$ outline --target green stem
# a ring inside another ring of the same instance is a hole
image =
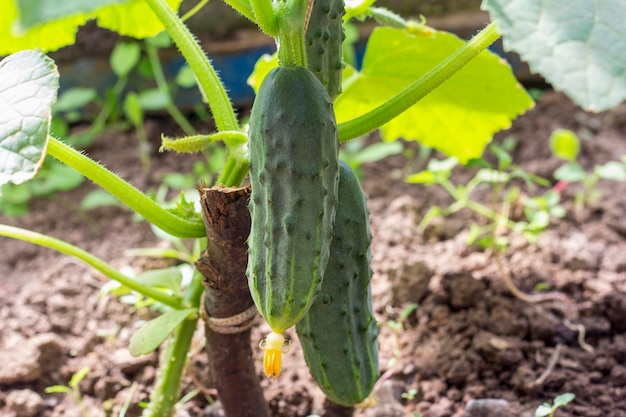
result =
[[[212,142],[223,141],[227,146],[232,147],[247,143],[248,137],[244,132],[238,131],[222,131],[206,135],[194,135],[181,138],[170,138],[162,135],[162,144],[159,150],[162,151],[173,151],[181,153],[194,153],[203,151]]]
[[[194,7],[182,16],[181,19],[184,22],[193,16],[203,8],[209,1],[210,0],[201,0],[201,1],[197,3]]]
[[[136,188],[131,185],[112,172],[96,162],[53,137],[49,137],[47,151],[50,155],[76,170],[86,177],[95,182],[149,221],[164,231],[174,236],[185,238],[204,237],[206,233],[203,222],[186,220],[177,216],[163,208]]]
[[[443,83],[500,37],[494,22],[492,22],[461,48],[404,90],[383,104],[362,115],[338,125],[339,138],[341,142],[366,134],[378,128],[391,120],[409,108]]]
[[[224,2],[231,6],[234,9],[253,22],[257,22],[256,21],[252,4],[250,0],[224,0]]]
[[[240,144],[231,148],[227,161],[221,174],[217,181],[217,185],[222,184],[226,186],[239,186],[247,174],[249,169],[249,161],[245,144]]]
[[[175,106],[172,98],[170,89],[166,80],[158,53],[158,49],[147,41],[146,46],[146,51],[153,70],[154,77],[158,90],[166,97],[167,97],[166,110],[187,135],[193,135],[197,134],[195,129],[179,109]]]
[[[280,18],[278,32],[278,50],[277,52],[280,65],[285,66],[307,66],[305,42],[305,28],[306,12],[308,0],[288,0],[281,8],[279,12]]]
[[[212,112],[218,130],[238,130],[238,124],[236,116],[228,95],[209,59],[187,27],[177,15],[164,0],[145,0],[149,6],[163,24],[182,54],[195,75]]]
[[[142,417],[153,417],[170,416],[178,399],[183,372],[189,353],[193,336],[197,326],[198,318],[185,320],[169,339],[162,359],[158,377],[148,406],[144,412]],[[196,271],[192,280],[185,293],[185,304],[190,307],[195,308],[199,307],[204,289],[203,277]]]
[[[171,296],[151,287],[145,286],[139,283],[133,279],[123,274],[99,258],[73,245],[63,241],[46,235],[23,229],[6,225],[0,225],[0,235],[28,242],[52,249],[79,259],[108,277],[133,290],[145,296],[176,309],[183,309],[183,304],[180,299]]]
[[[144,411],[142,417],[158,417],[171,416],[178,398],[182,376],[191,345],[192,339],[198,323],[198,318],[186,320],[181,324],[168,341],[161,363],[155,387],[148,406]]]
[[[276,36],[278,33],[278,19],[271,0],[252,0],[252,4],[257,23],[264,32],[271,36]]]

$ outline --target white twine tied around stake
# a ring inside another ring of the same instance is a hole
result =
[[[206,311],[203,302],[201,305],[201,314],[207,325],[213,332],[224,334],[234,334],[243,332],[250,329],[254,324],[254,320],[257,315],[257,310],[254,304],[246,310],[233,316],[222,318],[218,318],[210,317]]]

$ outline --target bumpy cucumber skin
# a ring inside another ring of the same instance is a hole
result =
[[[249,239],[248,279],[253,299],[258,309],[273,330],[279,333],[296,324],[305,313],[318,293],[328,259],[337,199],[338,173],[338,143],[337,128],[331,100],[318,79],[305,67],[279,67],[272,70],[262,82],[250,116],[249,139],[251,196],[250,207],[252,224]]]
[[[342,44],[345,37],[342,18],[345,13],[344,0],[315,0],[311,13],[307,30],[305,36],[305,44],[307,59],[307,66],[316,76],[324,86],[333,101],[341,92],[343,61]]]
[[[296,327],[307,364],[317,384],[331,401],[344,406],[350,406],[360,403],[367,398],[379,376],[378,357],[378,328],[373,314],[370,285],[372,275],[370,246],[371,238],[366,200],[357,178],[347,164],[340,162],[340,174],[337,209],[331,246],[331,254],[324,277],[320,294],[304,317]]]

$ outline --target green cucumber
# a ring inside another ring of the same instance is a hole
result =
[[[311,12],[307,30],[305,34],[305,46],[307,58],[307,66],[316,76],[324,86],[333,101],[341,93],[342,73],[344,67],[342,49],[342,44],[345,37],[342,18],[345,13],[344,0],[315,0]]]
[[[340,162],[340,174],[337,209],[335,219],[330,258],[326,270],[320,294],[306,314],[296,327],[308,367],[317,384],[332,402],[345,406],[359,404],[369,396],[379,375],[378,358],[378,328],[373,314],[370,285],[372,275],[370,250],[371,236],[365,196],[355,175],[347,164]]]
[[[329,255],[332,227],[337,201],[338,171],[338,143],[337,128],[331,100],[318,79],[305,67],[278,67],[268,73],[261,85],[250,116],[249,138],[251,197],[250,201],[251,231],[249,238],[248,281],[253,299],[259,311],[275,333],[279,333],[296,324],[303,316],[318,293]]]

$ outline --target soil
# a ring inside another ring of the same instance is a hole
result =
[[[376,405],[355,411],[356,416],[533,416],[538,405],[568,391],[576,395],[574,401],[557,412],[556,416],[626,416],[626,217],[626,183],[599,181],[602,198],[576,212],[573,201],[580,188],[570,183],[562,192],[562,202],[568,213],[564,219],[556,219],[534,245],[511,235],[511,246],[501,257],[516,286],[528,293],[536,293],[538,285],[562,296],[554,302],[528,303],[515,298],[505,285],[491,251],[466,245],[470,224],[481,219],[465,211],[430,225],[422,235],[416,226],[432,204],[445,205],[451,201],[441,189],[403,183],[402,176],[417,169],[402,155],[363,166],[363,186],[369,197],[373,237],[373,301],[380,328],[380,363],[383,375],[375,390]],[[140,415],[138,403],[148,398],[158,365],[158,354],[135,358],[126,351],[130,336],[148,316],[147,310],[134,308],[100,291],[107,279],[69,257],[19,241],[0,239],[0,321],[0,417],[116,415],[127,397],[133,396],[127,416]],[[125,208],[109,206],[82,213],[79,201],[96,186],[86,183],[75,190],[32,202],[28,216],[0,221],[61,238],[91,252],[119,268],[136,272],[163,265],[164,261],[126,256],[126,249],[168,245],[157,238],[145,222],[138,222]],[[523,169],[550,179],[561,162],[551,156],[547,141],[554,128],[570,128],[583,138],[580,162],[587,169],[626,154],[626,105],[602,114],[586,114],[562,95],[548,90],[535,108],[517,120],[509,131],[498,134],[497,141],[511,135],[519,141],[513,158]],[[268,327],[259,320],[252,334],[260,380],[274,416],[325,415],[324,397],[308,375],[295,335],[280,378],[272,382],[261,376],[261,354],[256,345]],[[137,142],[132,132],[116,132],[101,136],[86,152],[143,190],[155,189],[166,172],[191,172],[190,158],[153,152],[153,169],[144,176],[135,150]],[[182,394],[204,384],[207,366],[200,325]],[[198,394],[177,409],[176,416],[219,416],[219,400]],[[73,374],[87,365],[91,370],[79,385],[81,400],[68,395],[44,393],[46,386],[67,384]],[[180,133],[170,124],[153,117],[146,125],[155,149],[161,133],[174,136]],[[413,302],[419,304],[404,321],[400,331],[385,323],[396,320]],[[454,180],[465,181],[471,173],[459,169]],[[480,189],[476,197],[488,202],[488,194]]]

